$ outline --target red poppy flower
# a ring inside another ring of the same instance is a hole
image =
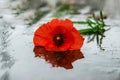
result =
[[[33,42],[34,40],[34,45],[37,46],[41,46],[45,47],[46,50],[51,51],[59,51],[74,50],[78,50],[82,47],[84,39],[80,34],[73,26],[73,25],[72,21],[68,20],[69,19],[63,20],[53,19],[52,21],[45,24],[44,24],[38,28],[35,32]]]
[[[38,57],[44,58],[47,62],[51,63],[53,67],[64,67],[66,69],[72,69],[73,68],[72,63],[73,62],[79,59],[84,58],[83,54],[79,51],[81,50],[74,50],[60,51],[59,52],[53,51],[48,51],[43,47],[35,47],[34,50],[35,56]]]

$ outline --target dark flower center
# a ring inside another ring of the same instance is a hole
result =
[[[55,52],[55,58],[58,60],[60,60],[64,58],[65,56],[63,52]]]
[[[53,38],[53,40],[56,45],[56,46],[60,46],[64,43],[63,34],[56,34]]]

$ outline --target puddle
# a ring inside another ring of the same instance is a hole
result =
[[[120,36],[120,27],[119,22],[120,24],[119,18],[118,20],[106,19],[105,21],[109,26],[107,27],[111,29],[105,32],[105,38],[103,39],[102,46],[105,50],[104,51],[100,50],[96,43],[96,40],[91,41],[93,42],[87,43],[87,36],[85,36],[85,41],[83,46],[81,50],[84,55],[85,58],[78,60],[72,63],[73,67],[72,69],[67,70],[61,67],[52,67],[52,65],[51,65],[43,59],[39,58],[36,58],[33,51],[34,47],[33,42],[33,37],[34,31],[38,28],[38,24],[41,24],[47,21],[48,21],[49,18],[44,19],[39,23],[27,29],[27,26],[20,23],[23,23],[23,21],[21,21],[15,17],[8,11],[9,16],[10,16],[8,20],[3,14],[3,18],[0,18],[0,80],[103,80],[120,80],[120,45],[119,43],[120,39],[119,34]],[[80,29],[80,25],[76,25],[74,26],[78,29]],[[80,20],[80,17],[77,17],[72,20]],[[83,18],[85,17],[82,15],[78,15],[80,16]],[[5,2],[3,1],[2,1],[0,2]],[[8,10],[4,11],[7,12],[7,11]]]

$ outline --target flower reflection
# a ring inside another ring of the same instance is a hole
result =
[[[62,67],[66,69],[72,69],[73,67],[72,62],[73,62],[79,59],[84,58],[83,54],[81,54],[83,53],[79,51],[81,50],[74,50],[60,51],[48,51],[43,47],[38,46],[34,47],[34,49],[35,57],[39,57],[45,59],[48,63],[52,64],[53,67]]]

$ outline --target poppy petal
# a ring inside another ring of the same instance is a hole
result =
[[[44,24],[38,28],[35,32],[33,40],[35,46],[42,46],[46,48],[46,50],[51,51],[59,51],[74,50],[78,50],[82,47],[84,40],[84,39],[80,34],[73,26],[73,25],[72,21],[68,20],[69,19],[63,20],[53,19],[52,21],[45,24]],[[62,42],[59,43],[61,43],[60,46],[56,45],[56,41],[55,43],[54,38],[56,35],[62,35],[62,40],[63,38]]]

